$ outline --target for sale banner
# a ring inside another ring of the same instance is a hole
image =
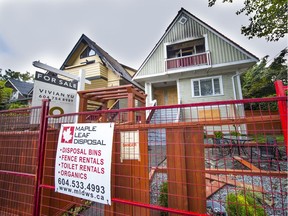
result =
[[[111,205],[111,165],[112,147],[114,127],[114,123],[92,123],[90,124],[62,124],[58,140],[58,144],[56,156],[55,169],[55,191],[61,193],[85,199],[104,204]]]
[[[38,72],[36,72],[35,76],[32,102],[32,106],[42,106],[42,99],[50,99],[49,107],[50,105],[49,116],[56,115],[76,112],[76,105],[77,87],[77,83],[75,83],[52,76],[51,75]],[[67,123],[67,118],[59,118],[49,119],[49,122],[54,123]],[[40,124],[40,118],[31,118],[31,124]],[[74,122],[73,117],[69,121]],[[37,116],[36,113],[32,116]]]

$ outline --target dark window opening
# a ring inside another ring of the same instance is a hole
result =
[[[96,52],[92,49],[89,47],[88,47],[81,53],[80,58],[84,58],[96,55]]]
[[[167,58],[173,58],[187,56],[193,55],[206,52],[205,51],[205,39],[203,38],[195,40],[169,45],[167,47]]]

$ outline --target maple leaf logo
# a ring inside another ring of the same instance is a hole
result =
[[[73,139],[74,129],[74,127],[64,127],[63,130],[61,140],[62,143],[72,143]]]

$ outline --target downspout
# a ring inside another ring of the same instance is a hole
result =
[[[152,100],[151,95],[151,84],[146,82],[145,83],[145,92],[147,96],[146,99],[146,107],[149,106],[150,106]],[[152,110],[146,110],[146,118],[148,117],[151,111]]]
[[[236,74],[231,77],[232,81],[233,89],[234,99],[237,100],[236,89],[234,81],[235,76],[236,78],[238,90],[239,99],[238,97],[238,99],[242,100],[243,98],[242,90],[241,85],[240,76],[243,72],[242,73],[238,71],[236,71]],[[240,106],[237,104],[235,104],[235,109],[241,112],[243,112],[244,113],[239,113],[240,116],[245,117],[244,105],[240,105]],[[247,129],[245,124],[243,130],[239,124],[239,129],[240,133],[244,133],[243,132],[247,133]],[[240,107],[243,106],[242,108]],[[236,116],[236,113],[235,114]]]
[[[242,92],[242,88],[241,84],[240,75],[244,72],[240,73],[236,72],[238,73],[237,79],[237,83],[239,95],[239,99],[242,100],[243,98]]]
[[[242,73],[238,71],[237,70],[236,74],[231,77],[232,82],[233,90],[234,99],[237,100],[236,91],[235,83],[234,82],[234,78],[237,77],[237,82],[239,97],[238,99],[241,99],[239,100],[243,99],[242,90],[241,85],[240,76]]]
[[[181,104],[181,100],[180,89],[180,82],[178,78],[176,82],[177,84],[177,92],[178,102],[177,100],[178,104]],[[181,116],[181,108],[178,108],[177,113],[176,119],[175,122],[180,122],[181,118],[180,120]]]
[[[231,77],[232,82],[232,86],[233,90],[234,100],[236,100],[236,91],[234,81],[234,77],[238,76],[238,72],[237,70],[236,74]]]
[[[151,84],[146,82],[145,83],[145,94],[147,94],[146,101],[146,107],[149,106],[150,106],[152,100],[151,93]]]

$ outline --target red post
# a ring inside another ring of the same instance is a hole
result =
[[[37,216],[40,215],[40,211],[41,193],[41,189],[40,187],[42,179],[43,173],[44,156],[45,150],[45,144],[47,128],[47,118],[49,110],[49,100],[46,99],[42,101],[41,115],[40,124],[39,134],[38,143],[38,152],[37,156],[38,160],[37,165],[37,172],[35,182],[34,203],[33,216]]]
[[[286,153],[288,157],[288,145],[287,138],[288,140],[287,121],[287,114],[288,110],[287,109],[287,102],[285,101],[278,101],[278,104],[282,129],[284,135],[284,139],[286,146]],[[288,90],[288,86],[284,86],[282,81],[280,80],[278,80],[274,82],[274,83],[276,90],[276,95],[280,97],[286,96],[285,92]]]

